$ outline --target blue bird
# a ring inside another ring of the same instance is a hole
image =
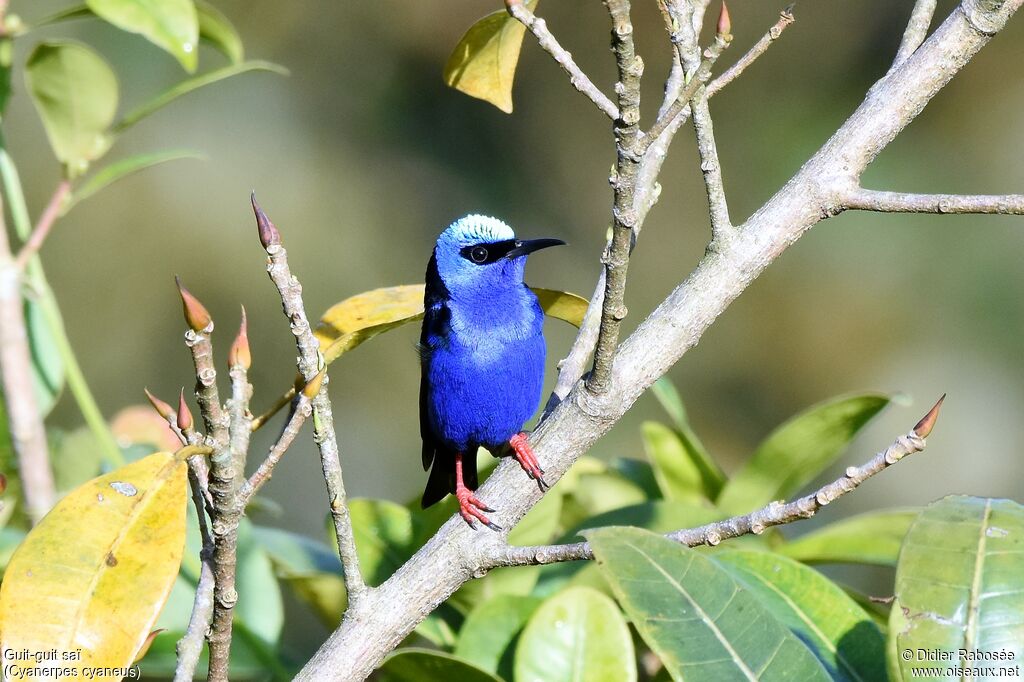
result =
[[[496,454],[508,447],[529,476],[545,489],[544,474],[521,429],[535,411],[541,398],[546,350],[542,331],[544,314],[536,297],[523,281],[527,254],[566,242],[556,239],[517,240],[512,229],[499,219],[471,214],[452,223],[438,238],[426,272],[425,311],[419,346],[421,359],[420,422],[423,470],[431,469],[421,503],[424,509],[452,492],[458,498],[461,516],[475,529],[475,519],[495,530],[501,530],[482,513],[493,512],[472,493],[478,486],[475,452],[480,445]]]

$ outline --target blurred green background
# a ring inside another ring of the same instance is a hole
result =
[[[480,212],[504,218],[523,236],[558,236],[572,246],[536,256],[527,276],[533,285],[592,293],[612,199],[606,178],[615,156],[608,121],[568,85],[562,71],[526,37],[511,116],[445,87],[439,75],[449,52],[472,21],[500,5],[496,1],[463,0],[440,3],[215,1],[236,24],[251,56],[288,66],[291,78],[252,73],[195,93],[142,123],[113,150],[110,159],[164,147],[194,147],[210,156],[206,162],[181,161],[137,175],[79,206],[57,228],[42,254],[84,370],[107,416],[142,399],[143,385],[166,399],[193,382],[173,276],[177,272],[214,314],[222,359],[236,330],[240,302],[249,312],[257,411],[270,404],[294,376],[294,345],[264,265],[247,200],[252,188],[283,234],[311,316],[350,294],[385,285],[420,282],[436,234],[461,214]],[[1023,498],[1024,370],[1021,359],[1024,217],[882,215],[851,213],[817,226],[744,293],[672,372],[704,442],[730,471],[774,425],[814,402],[842,393],[869,389],[906,394],[909,405],[892,407],[870,426],[835,470],[862,461],[911,427],[943,391],[950,394],[929,448],[826,511],[824,520],[882,506],[919,505],[952,492]],[[711,104],[732,216],[739,223],[776,191],[848,116],[894,56],[912,1],[802,2],[782,40]],[[1017,17],[871,166],[863,183],[872,188],[932,192],[1010,193],[1024,191],[1024,77],[1024,19]],[[416,328],[408,327],[376,339],[333,365],[331,384],[349,494],[407,501],[426,483],[418,459]],[[630,329],[695,266],[709,237],[706,205],[690,126],[680,131],[661,179],[663,190],[633,257],[627,298]],[[122,82],[122,107],[131,107],[182,77],[178,63],[146,42],[93,19],[39,32],[85,39],[115,64]],[[322,537],[325,496],[316,452],[308,433],[278,470],[266,493],[284,509],[274,524]],[[581,65],[608,94],[615,76],[602,3],[546,0],[538,11]],[[20,81],[4,127],[34,214],[42,208],[60,174]],[[634,3],[637,42],[646,63],[644,127],[652,122],[671,53],[654,1]],[[731,64],[775,22],[779,8],[773,3],[733,0],[734,41],[720,64]],[[644,418],[662,418],[653,399],[643,398],[592,453],[643,456],[637,427]],[[574,337],[564,323],[549,322],[549,378]],[[32,20],[67,5],[65,1],[13,2],[12,11]],[[70,428],[81,423],[75,405],[66,395],[50,422]],[[301,629],[285,633],[300,656],[314,644]],[[199,68],[222,64],[223,57],[204,46]],[[274,426],[257,434],[253,458],[270,443]],[[940,18],[956,5],[940,1]]]

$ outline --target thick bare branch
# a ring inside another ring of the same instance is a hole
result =
[[[899,437],[887,448],[859,467],[849,467],[841,477],[810,494],[788,503],[775,501],[753,512],[697,527],[666,533],[667,537],[690,547],[705,545],[714,546],[725,540],[752,533],[760,534],[770,527],[782,525],[812,517],[818,510],[855,489],[866,480],[896,463],[906,456],[924,450],[927,435],[921,425],[928,422],[928,432],[933,426],[942,402],[941,398],[914,429]],[[588,542],[528,547],[509,546],[497,548],[488,567],[533,565],[593,559],[593,553]]]
[[[575,63],[570,53],[561,46],[547,27],[545,20],[536,16],[521,0],[505,0],[508,13],[523,24],[536,38],[540,47],[553,57],[566,73],[572,86],[587,97],[604,113],[613,121],[619,117],[618,108],[590,79]]]
[[[998,195],[919,194],[871,190],[858,187],[840,195],[840,207],[844,210],[860,210],[885,212],[947,214],[991,214],[1024,215],[1024,194]]]
[[[780,37],[785,29],[796,20],[792,12],[793,6],[791,5],[780,11],[780,18],[757,43],[733,65],[707,85],[706,93],[709,98],[713,96],[738,77]]]
[[[977,53],[1020,7],[1021,0],[996,3],[965,0],[905,63],[872,88],[861,105],[823,147],[770,200],[751,216],[722,250],[709,252],[686,281],[679,285],[615,352],[608,392],[599,395],[578,385],[531,436],[531,443],[544,464],[547,479],[554,484],[582,454],[617,421],[641,394],[699,340],[707,328],[762,271],[813,225],[838,211],[841,189],[857,179],[874,157],[921,111],[930,99]],[[344,621],[295,679],[300,680],[362,680],[430,612],[479,571],[484,559],[507,541],[503,533],[476,534],[459,518],[449,520],[405,565],[346,614]],[[478,494],[498,509],[494,520],[509,529],[542,497],[537,487],[521,485],[521,472],[515,462],[504,461],[487,480]]]
[[[368,590],[361,574],[343,480],[339,449],[333,421],[332,408],[328,393],[328,378],[324,377],[322,388],[312,400],[314,436],[320,452],[322,468],[328,492],[330,508],[343,569],[350,611],[356,606]],[[322,361],[318,342],[312,332],[305,310],[300,282],[291,274],[286,252],[277,229],[264,213],[253,196],[252,202],[261,241],[268,254],[268,272],[280,295],[284,311],[289,320],[299,353],[298,368],[308,384],[322,371]]]

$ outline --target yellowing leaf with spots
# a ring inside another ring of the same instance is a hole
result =
[[[487,101],[508,114],[513,110],[511,91],[526,27],[504,10],[499,10],[484,17],[473,24],[460,41],[446,63],[443,76],[447,85],[473,97]],[[538,0],[528,0],[525,5],[531,10],[536,7]]]
[[[5,652],[56,652],[57,659],[6,661],[19,667],[19,676],[32,675],[28,670],[55,666],[75,669],[80,679],[88,667],[128,668],[144,645],[177,576],[184,546],[187,491],[186,464],[170,452],[159,452],[87,482],[64,497],[28,535],[10,561],[0,588],[0,645]]]
[[[315,332],[326,362],[330,363],[342,354],[381,333],[423,318],[424,285],[403,285],[372,290],[353,296],[334,305],[323,315]],[[574,294],[548,289],[532,288],[547,316],[563,320],[579,328],[589,301]]]

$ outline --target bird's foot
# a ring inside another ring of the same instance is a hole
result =
[[[526,434],[521,432],[510,438],[509,443],[514,452],[515,457],[529,477],[537,481],[542,491],[549,489],[550,487],[543,478],[544,471],[540,466],[539,462],[530,445]]]
[[[472,528],[476,529],[475,522],[478,519],[482,524],[495,531],[501,531],[502,528],[488,519],[482,512],[494,512],[495,510],[486,506],[466,487],[460,486],[456,493],[460,508],[459,512],[462,517]]]

